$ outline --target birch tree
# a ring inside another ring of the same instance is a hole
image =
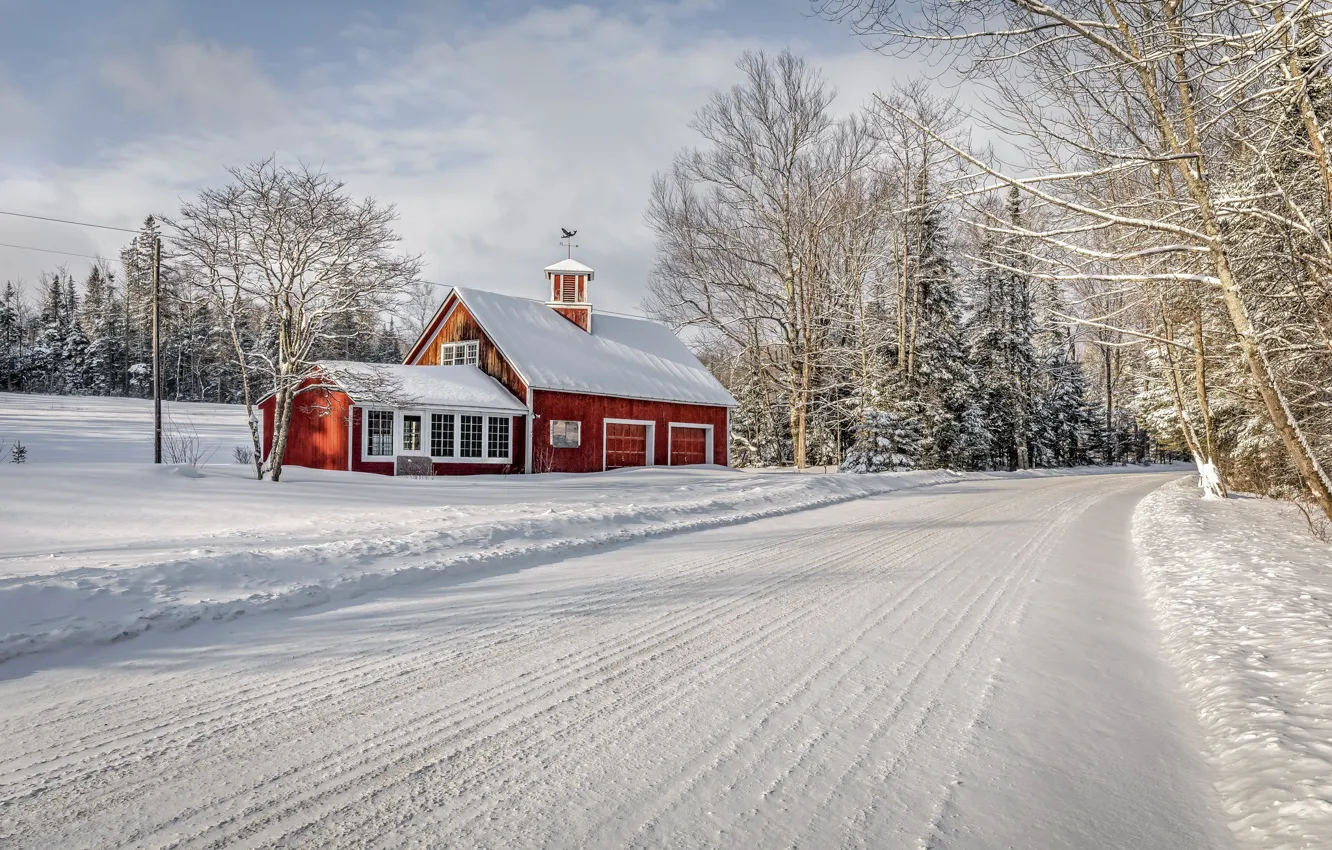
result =
[[[420,259],[397,251],[399,239],[390,227],[396,219],[395,208],[370,198],[356,200],[346,192],[344,183],[308,166],[283,167],[270,158],[228,171],[233,181],[221,188],[204,190],[166,222],[174,249],[192,268],[228,325],[256,449],[261,441],[253,408],[260,384],[270,386],[275,399],[273,443],[265,468],[272,481],[279,481],[296,397],[318,385],[305,385],[315,358],[357,315],[387,309],[394,295],[416,284],[420,274]],[[247,344],[240,329],[252,311],[273,336],[271,349]]]

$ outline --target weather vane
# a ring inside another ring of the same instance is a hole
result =
[[[572,247],[579,247],[572,242],[578,231],[561,227],[562,237],[560,244],[566,246],[567,250],[567,256],[571,259]]]

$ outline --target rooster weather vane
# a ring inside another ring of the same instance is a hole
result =
[[[571,259],[572,247],[579,247],[572,242],[578,231],[561,227],[562,237],[560,244],[567,248],[567,256]]]

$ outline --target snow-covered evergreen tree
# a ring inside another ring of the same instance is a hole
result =
[[[1024,271],[1027,262],[1016,235],[1004,233],[982,245],[982,264],[974,286],[975,300],[967,331],[970,359],[978,381],[984,420],[992,438],[989,464],[996,468],[1015,469],[1033,464],[1034,445],[1037,357],[1035,346],[1036,329],[1031,276]],[[1015,230],[1022,225],[1018,194],[1015,188],[1008,197],[1007,222]]]
[[[21,373],[22,353],[21,347],[22,331],[18,295],[12,282],[7,282],[0,296],[0,389],[13,392],[21,387],[22,379]]]
[[[1076,359],[1071,331],[1065,327],[1055,327],[1040,336],[1042,345],[1037,397],[1034,405],[1035,425],[1033,432],[1033,464],[1040,467],[1065,467],[1087,462],[1087,436],[1092,427],[1092,416],[1086,397],[1086,379],[1082,366]]]
[[[865,473],[910,469],[915,467],[921,455],[924,438],[919,411],[912,405],[875,388],[857,399],[852,442],[840,466],[842,472]]]
[[[977,379],[971,368],[963,338],[958,280],[951,258],[950,239],[942,224],[942,209],[928,206],[920,215],[917,266],[917,320],[907,382],[908,399],[916,405],[924,435],[916,465],[928,468],[973,468],[991,443],[977,399]]]

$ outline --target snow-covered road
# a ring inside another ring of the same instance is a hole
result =
[[[1229,847],[1201,760],[1199,731],[1162,661],[1126,536],[1133,505],[1171,476],[1137,474],[960,483],[881,496],[738,526],[651,540],[549,565],[294,614],[208,624],[105,647],[36,655],[0,665],[0,846],[31,847],[874,847]]]

